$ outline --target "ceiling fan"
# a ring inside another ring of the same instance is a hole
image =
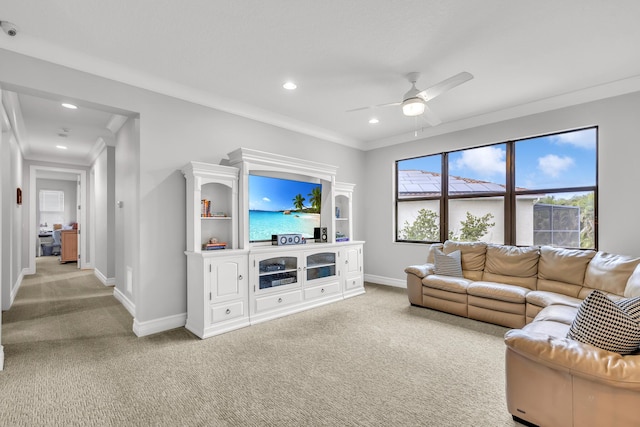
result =
[[[358,111],[373,108],[402,105],[403,114],[407,116],[417,116],[422,115],[431,126],[435,126],[442,123],[426,104],[429,101],[442,94],[467,81],[472,79],[473,75],[467,72],[462,72],[440,82],[424,90],[417,89],[415,85],[420,76],[419,72],[411,72],[406,75],[407,80],[412,84],[411,89],[403,95],[402,101],[352,109],[346,112]]]

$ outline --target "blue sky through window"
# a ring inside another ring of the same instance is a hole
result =
[[[515,155],[516,187],[530,189],[548,189],[587,186],[594,186],[596,182],[596,128],[582,130],[522,140],[515,142]],[[505,185],[506,169],[506,144],[493,145],[449,153],[449,175]],[[398,170],[421,170],[440,173],[441,155],[436,155],[419,158],[398,161]]]
[[[516,186],[529,189],[593,186],[596,184],[596,128],[582,130],[518,141],[515,145],[516,168]]]

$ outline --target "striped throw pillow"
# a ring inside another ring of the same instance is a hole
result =
[[[640,297],[633,298],[614,302],[603,293],[594,289],[581,304],[567,335],[568,338],[606,350],[622,354],[628,354],[638,351],[640,344]]]
[[[457,277],[463,277],[461,262],[461,253],[459,249],[448,254],[444,254],[441,250],[437,249],[434,252],[434,266],[435,274]]]

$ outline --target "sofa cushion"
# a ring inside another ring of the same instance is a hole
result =
[[[434,258],[435,274],[456,277],[463,277],[461,262],[461,254],[459,250],[454,251],[448,254],[444,254],[441,250],[434,250]]]
[[[629,354],[637,351],[640,344],[640,326],[638,322],[640,314],[640,297],[614,302],[603,293],[597,290],[593,290],[580,306],[573,322],[567,334],[568,338],[606,350],[622,354]]]
[[[551,337],[561,339],[568,341],[566,336],[570,326],[562,321],[546,320],[544,321],[534,321],[529,323],[519,330],[513,329],[512,331],[518,331],[530,336],[540,335],[550,339]],[[511,332],[511,331],[507,331],[505,338]]]
[[[598,252],[591,261],[588,266],[585,274],[584,287],[579,294],[579,298],[585,298],[594,289],[621,296],[623,295],[629,279],[638,264],[640,264],[640,259],[622,255],[618,255],[602,252]]]
[[[537,290],[569,296],[574,298],[578,298],[583,288],[582,284],[578,285],[573,284],[554,280],[542,279],[538,277],[536,284],[536,288]]]
[[[483,281],[479,281],[470,283],[467,288],[467,293],[474,296],[514,303],[524,304],[526,300],[526,295],[530,290],[526,288],[507,284]]]
[[[582,303],[581,299],[553,292],[536,290],[528,293],[526,297],[527,303],[540,307],[547,307],[556,304],[570,306],[576,308]]]
[[[422,279],[423,286],[442,290],[456,293],[460,293],[467,294],[467,288],[472,282],[464,278],[460,278],[448,276],[439,275],[433,274],[435,275],[429,275]]]
[[[524,287],[533,290],[536,286],[537,263],[539,256],[537,247],[527,247],[519,248],[514,246],[496,245],[492,244],[487,247],[486,263],[482,278],[483,281],[501,283]]]
[[[570,284],[579,285],[583,285],[586,270],[589,263],[595,255],[595,251],[557,248],[543,245],[540,249],[540,256],[538,268],[538,278],[553,281],[564,282]]]
[[[485,257],[487,244],[482,242],[459,242],[447,240],[444,244],[443,252],[447,254],[460,249],[461,255],[462,270],[477,271],[482,271],[485,266]]]
[[[626,285],[624,293],[624,297],[629,298],[640,296],[640,263],[634,270],[633,274],[629,278]]]
[[[539,255],[539,247],[521,247],[491,244],[487,246],[486,262],[484,272],[500,275],[520,277],[535,277],[537,274]]]
[[[564,324],[568,326],[572,325],[577,313],[579,305],[575,306],[561,305],[550,305],[541,310],[535,318],[533,322],[541,322],[550,321]],[[566,336],[567,330],[565,332],[562,336]]]

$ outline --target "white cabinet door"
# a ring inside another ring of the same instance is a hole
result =
[[[209,324],[218,329],[218,325],[228,325],[232,322],[243,322],[242,318],[248,322],[247,300],[248,272],[248,259],[246,255],[240,256],[218,257],[209,258],[206,264],[205,281],[208,285],[209,293]]]
[[[251,286],[254,295],[262,295],[299,288],[303,280],[302,269],[302,263],[298,252],[293,252],[289,251],[284,253],[277,252],[250,256],[251,270]]]
[[[362,274],[362,246],[354,246],[352,247],[345,247],[345,273],[347,277],[358,275]]]
[[[363,277],[363,264],[362,245],[344,246],[343,252],[344,256],[343,275],[345,297],[349,293],[355,292],[359,293],[363,291],[364,282]]]
[[[247,286],[247,277],[248,269],[246,256],[237,256],[233,257],[228,257],[212,258],[208,260],[206,267],[205,276],[209,283],[209,298],[212,303],[218,303],[240,298],[245,294]]]
[[[326,249],[322,250],[307,251],[303,252],[304,268],[304,275],[303,279],[305,287],[315,286],[319,284],[333,281],[338,282],[338,273],[339,251],[335,249]]]

